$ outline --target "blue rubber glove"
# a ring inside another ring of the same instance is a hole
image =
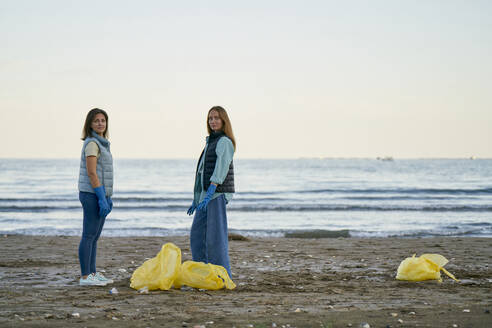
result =
[[[111,212],[113,208],[113,203],[111,197],[107,197],[107,201],[109,205],[110,211]]]
[[[101,185],[101,186],[94,188],[94,190],[98,199],[99,211],[100,218],[101,217],[106,217],[109,213],[111,210],[107,200],[106,195],[105,187]]]
[[[191,206],[189,208],[187,212],[187,214],[191,216],[194,212],[197,207],[194,201]]]
[[[206,210],[208,204],[212,198],[213,194],[214,194],[217,187],[216,185],[212,184],[210,184],[205,197],[201,203],[197,206],[197,210]]]

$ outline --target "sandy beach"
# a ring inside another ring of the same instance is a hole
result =
[[[77,255],[78,237],[53,237],[14,235],[1,235],[0,240],[0,327],[195,327],[362,327],[366,322],[372,327],[492,327],[492,238],[432,238],[410,239],[386,238],[377,239],[339,238],[306,239],[296,238],[259,238],[246,241],[233,240],[230,244],[230,251],[233,279],[237,286],[236,290],[206,291],[191,289],[160,291],[141,294],[129,287],[129,280],[133,271],[148,258],[154,257],[164,243],[173,242],[182,249],[183,261],[191,259],[188,237],[104,237],[99,241],[98,264],[116,283],[103,287],[78,287],[79,265]],[[396,271],[401,260],[415,253],[440,253],[451,261],[445,268],[462,281],[458,283],[443,275],[443,282],[404,282],[395,280]],[[111,295],[109,290],[115,286],[119,294]]]

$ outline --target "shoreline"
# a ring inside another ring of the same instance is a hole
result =
[[[467,232],[452,234],[424,233],[412,233],[397,235],[393,234],[385,235],[378,234],[374,235],[369,235],[361,233],[356,234],[350,229],[333,230],[321,229],[283,229],[272,231],[265,231],[229,229],[229,235],[234,235],[252,239],[285,238],[312,239],[356,238],[359,239],[402,239],[455,238],[477,238],[492,239],[492,234],[480,234]],[[102,238],[186,238],[189,234],[189,229],[184,229],[180,232],[175,234],[135,235],[114,235],[107,229],[102,234]],[[55,234],[37,233],[20,233],[8,231],[0,231],[0,237],[11,236],[54,237],[80,237],[82,230],[76,232]],[[160,228],[153,228],[154,231]]]
[[[441,327],[486,327],[492,323],[492,297],[490,293],[492,285],[492,239],[472,237],[378,238],[325,238],[315,239],[274,237],[264,238],[248,237],[250,241],[232,240],[230,246],[232,278],[238,287],[231,291],[202,291],[191,289],[160,291],[152,291],[148,294],[139,294],[128,286],[133,271],[147,259],[155,256],[165,242],[172,242],[181,248],[183,261],[191,259],[188,236],[152,237],[101,237],[98,250],[98,269],[105,269],[105,275],[115,280],[115,284],[102,287],[78,287],[79,268],[77,252],[79,236],[49,236],[1,235],[0,242],[0,326],[53,327],[75,326],[88,327],[190,327],[198,325],[209,327],[271,327],[274,322],[276,326],[305,327],[357,327],[366,322],[372,327],[403,327],[407,326],[436,327],[436,317]],[[400,262],[414,254],[439,253],[451,261],[444,267],[462,281],[457,283],[442,274],[444,281],[407,282],[394,279]],[[114,287],[118,289],[118,294],[110,295],[109,290]]]

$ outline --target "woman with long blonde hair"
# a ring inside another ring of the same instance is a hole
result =
[[[219,106],[214,106],[207,113],[207,130],[209,135],[206,139],[206,145],[199,158],[195,174],[194,195],[193,203],[188,210],[188,215],[192,215],[196,211],[190,233],[190,242],[193,261],[209,263],[223,266],[231,276],[228,249],[228,235],[226,205],[231,199],[235,191],[233,157],[236,147],[236,143],[230,120],[225,109]]]

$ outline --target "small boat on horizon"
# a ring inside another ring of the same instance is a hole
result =
[[[384,156],[386,157],[378,157],[375,159],[382,161],[394,161],[393,157],[389,156]]]

